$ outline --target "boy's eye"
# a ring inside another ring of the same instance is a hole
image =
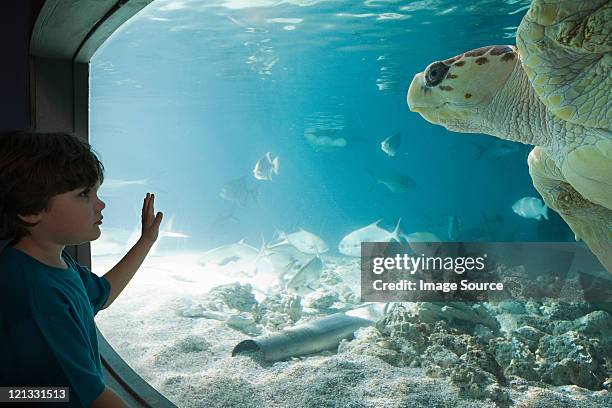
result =
[[[85,190],[79,194],[82,197],[88,197],[90,192],[90,190]]]

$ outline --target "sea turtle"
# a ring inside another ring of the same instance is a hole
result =
[[[489,46],[476,49],[442,61],[433,62],[421,73],[415,75],[407,94],[409,109],[420,114],[429,122],[442,125],[451,131],[486,134],[535,146],[528,156],[529,171],[534,185],[548,206],[560,214],[578,238],[584,240],[608,271],[612,270],[612,0],[533,0],[517,31],[517,46]]]

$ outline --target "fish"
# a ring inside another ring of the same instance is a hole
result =
[[[266,244],[262,236],[262,241],[261,258],[263,262],[267,263],[267,267],[273,271],[280,271],[285,270],[281,275],[286,273],[287,266],[295,263],[299,264],[303,263],[310,258],[309,255],[302,252],[292,245],[287,240],[283,240],[270,244]]]
[[[401,238],[407,243],[413,252],[417,255],[434,256],[440,252],[441,246],[441,239],[433,233],[425,231],[421,231],[408,234],[401,234]]]
[[[273,158],[271,152],[267,152],[264,156],[256,162],[253,172],[254,177],[259,180],[272,180],[272,174],[279,175],[279,168],[280,164],[279,162],[280,156]]]
[[[347,140],[342,137],[335,138],[328,136],[318,136],[312,132],[305,132],[304,136],[309,143],[315,150],[315,151],[330,152],[340,149],[345,148],[348,144]]]
[[[257,202],[258,187],[250,187],[246,175],[238,178],[230,180],[223,185],[220,191],[219,196],[224,199],[235,203],[243,207],[246,207],[250,199]]]
[[[272,270],[276,271],[283,270],[288,265],[295,263],[302,263],[309,259],[308,255],[299,251],[294,247],[288,244],[275,247],[271,249],[266,246],[263,251],[262,259],[268,263]]]
[[[399,132],[388,137],[381,142],[381,148],[384,153],[391,157],[396,157],[397,150],[400,146],[401,142],[401,137]]]
[[[245,340],[237,344],[232,351],[231,356],[241,355],[246,352],[251,354],[254,349],[260,353],[262,361],[268,364],[320,352],[327,350],[336,350],[343,339],[352,339],[359,328],[371,326],[376,322],[373,320],[369,320],[355,316],[349,316],[343,313],[335,313],[324,317],[316,319],[303,324],[284,329],[280,332]]]
[[[321,258],[317,256],[314,256],[304,264],[299,267],[299,268],[287,283],[284,290],[289,290],[299,292],[306,288],[313,290],[313,286],[317,283],[321,276],[323,265]]]
[[[260,250],[247,244],[244,238],[238,242],[211,249],[202,254],[198,260],[199,263],[205,266],[210,265],[224,266],[233,262],[241,260],[249,261],[257,258],[260,254]]]
[[[267,247],[268,249],[272,249],[276,246],[287,244],[291,245],[303,253],[317,255],[327,252],[329,248],[325,242],[318,236],[301,228],[296,232],[288,234],[279,231],[279,235],[281,239],[279,242]]]
[[[377,183],[384,185],[390,192],[397,194],[405,193],[413,189],[416,185],[413,179],[409,176],[405,174],[398,172],[394,172],[390,174],[383,176],[377,176],[373,175]]]
[[[455,215],[451,216],[448,216],[448,222],[447,235],[450,240],[454,241],[458,238],[460,230],[460,223],[459,218]]]
[[[353,231],[345,236],[340,242],[338,246],[339,252],[344,255],[357,257],[361,256],[361,242],[388,242],[393,241],[400,242],[400,226],[401,218],[398,222],[394,230],[390,232],[378,226],[378,223],[383,220],[381,218],[373,223]]]
[[[487,145],[483,145],[473,142],[470,143],[477,148],[478,152],[476,158],[478,160],[487,155],[491,155],[497,157],[502,157],[511,155],[516,154],[521,152],[521,144],[517,142],[513,142],[498,140],[494,140]]]
[[[543,218],[548,220],[548,208],[541,199],[534,197],[523,197],[515,202],[512,206],[512,210],[518,215],[524,218],[535,219],[539,221]]]
[[[407,243],[420,242],[422,243],[441,242],[441,240],[438,236],[433,233],[425,231],[419,231],[421,232],[416,232],[408,234],[400,234],[401,238]]]
[[[286,252],[270,251],[264,248],[260,251],[259,255],[254,258],[247,259],[247,261],[254,260],[255,269],[254,274],[258,277],[252,283],[254,287],[262,291],[262,293],[269,295],[276,285],[277,289],[285,287],[286,283],[297,265],[303,264],[309,258],[292,247],[290,247],[303,256],[297,258]]]

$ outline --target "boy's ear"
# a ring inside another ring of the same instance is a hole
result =
[[[40,214],[30,214],[26,215],[18,214],[18,216],[22,221],[33,224],[37,223],[41,220],[42,213],[38,213]]]

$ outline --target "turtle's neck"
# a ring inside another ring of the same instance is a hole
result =
[[[483,121],[482,126],[486,133],[505,139],[533,145],[544,146],[549,145],[551,140],[550,121],[555,120],[547,110],[544,104],[540,101],[532,87],[526,74],[523,70],[520,61],[517,61],[513,70],[505,85],[494,97],[490,105],[480,115]]]

